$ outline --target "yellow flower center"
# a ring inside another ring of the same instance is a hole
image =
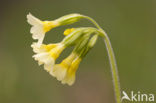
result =
[[[53,28],[58,26],[58,23],[51,21],[45,21],[41,22],[43,23],[43,28],[44,32],[48,32],[49,31]]]
[[[75,72],[77,70],[80,63],[82,59],[79,57],[75,59],[72,63],[70,67],[69,72]]]
[[[59,44],[51,44],[47,45],[43,45],[46,50],[49,51],[57,46]]]
[[[71,29],[67,29],[64,31],[64,35],[67,36],[68,35],[76,29],[73,28],[69,28]]]
[[[71,55],[62,61],[60,65],[65,68],[69,68],[72,62],[76,55],[75,54],[71,54]]]
[[[58,45],[55,47],[49,52],[52,58],[54,58],[56,60],[59,56],[61,52],[62,52],[65,47],[63,46]]]

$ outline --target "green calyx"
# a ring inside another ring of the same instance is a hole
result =
[[[91,38],[91,33],[87,33],[89,34],[84,35],[79,41],[76,45],[73,51],[74,53],[78,54],[81,58],[85,57],[87,53],[91,50],[91,47],[92,49],[95,44],[97,40],[98,36],[98,34],[94,34]]]
[[[72,51],[75,52],[76,54],[80,54],[80,53],[86,46],[88,42],[90,37],[90,33],[87,34],[82,37],[81,38],[77,43],[75,46],[74,50]]]
[[[55,20],[57,22],[61,25],[66,25],[74,23],[78,21],[82,18],[83,18],[83,15],[82,15],[75,13],[73,14],[69,14],[61,17]]]
[[[93,35],[86,45],[84,49],[83,47],[83,49],[81,52],[81,56],[80,54],[81,58],[84,58],[87,54],[94,46],[98,38],[98,34],[94,34],[96,35]]]

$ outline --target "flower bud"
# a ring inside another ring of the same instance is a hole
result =
[[[71,29],[67,29],[64,31],[64,35],[67,36],[68,35],[76,29],[73,28],[69,28]]]
[[[88,48],[92,48],[95,44],[97,40],[98,36],[99,35],[94,35],[90,40],[88,44]]]

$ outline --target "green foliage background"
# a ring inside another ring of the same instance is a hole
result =
[[[72,103],[114,103],[113,89],[112,85],[111,74],[106,49],[102,39],[99,39],[95,46],[82,62],[77,73],[77,78],[76,83],[72,86],[63,85],[45,71],[44,71],[42,66],[38,66],[37,62],[32,59],[33,52],[30,46],[33,41],[30,32],[30,25],[26,21],[26,15],[30,12],[34,15],[42,20],[52,20],[64,15],[71,13],[80,13],[94,18],[103,28],[108,34],[110,38],[115,54],[119,71],[121,86],[122,90],[124,90],[128,93],[131,91],[145,93],[151,93],[156,94],[156,80],[155,76],[156,70],[156,28],[156,0],[117,0],[119,1],[111,0],[1,0],[0,7],[0,103]],[[62,34],[65,28],[71,27],[90,26],[94,26],[86,20],[82,20],[75,24],[54,29],[46,34],[45,43],[52,43],[61,41],[64,36]],[[71,49],[65,51],[59,61],[64,57],[68,55],[71,50]]]

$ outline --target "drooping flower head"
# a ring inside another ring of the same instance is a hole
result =
[[[69,14],[52,21],[42,21],[38,19],[30,14],[29,15],[28,13],[27,18],[28,23],[32,25],[32,27],[30,31],[33,35],[32,34],[33,39],[37,39],[38,41],[37,43],[33,43],[32,46],[33,50],[36,54],[32,57],[36,60],[37,60],[39,65],[44,64],[44,68],[53,76],[55,77],[64,84],[72,85],[74,83],[75,79],[75,75],[81,61],[95,44],[97,40],[98,36],[99,36],[103,37],[106,44],[107,49],[111,66],[112,74],[114,85],[115,94],[116,98],[116,102],[121,103],[120,86],[115,58],[114,55],[109,38],[108,37],[104,30],[96,23],[96,21],[91,18],[90,17],[78,14]],[[71,24],[76,22],[80,20],[82,18],[92,21],[91,22],[98,28],[93,28],[89,27],[87,28],[83,27],[76,29],[74,28],[65,30],[64,34],[66,37],[59,43],[46,45],[42,43],[44,39],[45,33],[54,28],[59,26]],[[75,47],[72,53],[59,64],[55,64],[55,61],[59,56],[64,49],[71,46]],[[91,38],[91,34],[95,34],[92,36]]]
[[[85,27],[77,28],[66,29],[64,32],[65,37],[61,42],[53,44],[43,44],[43,42],[45,34],[53,28],[64,25],[71,24],[79,20],[84,17],[83,16],[79,14],[72,14],[61,17],[55,20],[49,21],[42,21],[30,14],[29,15],[28,13],[27,18],[28,23],[32,25],[32,27],[30,31],[32,34],[33,39],[37,39],[39,41],[37,42],[32,44],[31,47],[32,47],[35,54],[34,53],[33,58],[37,61],[39,65],[44,65],[44,69],[48,72],[53,76],[55,77],[64,84],[72,85],[74,83],[75,79],[76,72],[78,68],[80,63],[84,57],[95,43],[97,38],[97,35],[92,37],[91,38],[91,34],[93,34],[97,33],[97,29],[89,27]],[[70,46],[74,46],[75,47],[72,53],[59,64],[55,64],[55,62],[56,60],[64,49],[70,47]]]

